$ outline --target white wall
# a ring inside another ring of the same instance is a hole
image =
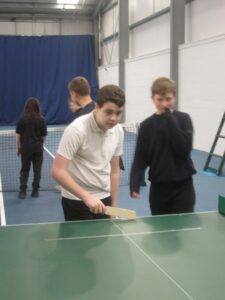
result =
[[[129,57],[134,57],[161,50],[169,48],[169,39],[170,35],[169,26],[169,13],[154,20],[150,23],[147,23],[135,29],[130,32],[130,50]],[[143,0],[129,0],[129,7],[130,11],[129,14],[130,24],[138,21],[168,6],[170,1],[168,0],[153,0],[149,1]],[[103,15],[101,21],[102,27],[101,34],[101,38],[103,39],[109,36],[118,31],[118,5],[109,10]],[[115,39],[108,42],[104,43],[101,50],[102,52],[102,65],[106,65],[116,63],[118,62],[118,39]]]
[[[64,35],[72,35],[93,34],[93,26],[92,22],[80,20],[75,21],[77,22],[64,22],[66,21],[61,22],[61,34]]]
[[[189,3],[186,7],[186,42],[191,42],[211,37],[222,34],[225,34],[225,0],[195,0]]]
[[[129,0],[129,14],[130,24],[134,23],[154,13],[154,1],[138,0]]]
[[[222,34],[225,34],[225,0],[195,0],[186,5],[186,32],[185,39],[186,43],[192,42]],[[129,57],[134,57],[153,52],[169,48],[170,38],[170,31],[169,27],[170,19],[170,14],[168,13],[152,21],[138,27],[131,31],[130,36],[130,52]],[[129,0],[129,11],[130,25],[152,14],[169,6],[170,2],[169,0]],[[118,6],[116,6],[102,16],[102,38],[109,36],[118,30]],[[108,42],[104,47],[104,48],[108,47],[108,50],[102,49],[102,55],[103,57],[102,64],[110,64],[118,62],[118,45],[116,41],[112,51],[112,42]],[[108,56],[107,52],[112,52],[111,59],[109,62]]]
[[[170,28],[169,24],[170,24],[169,14],[166,14],[150,22],[138,27],[131,31],[130,40],[130,57],[134,57],[149,53],[151,53],[165,49],[169,49],[170,37]]]
[[[0,22],[0,34],[3,35],[1,34],[8,35],[14,35],[16,30],[15,27],[15,22]]]
[[[101,28],[102,38],[106,37],[112,34],[116,31],[118,31],[118,4],[111,9],[107,11],[102,15],[101,20],[102,27]]]
[[[99,83],[100,87],[101,87],[107,84],[113,84],[118,85],[118,64],[114,64],[112,65],[99,67],[98,71]]]
[[[104,43],[102,49],[101,57],[102,65],[108,65],[106,66],[113,64],[118,63],[118,38],[116,38],[114,39]]]
[[[30,36],[53,35],[72,35],[93,34],[92,22],[86,21],[81,21],[69,22],[64,21],[60,22],[0,22],[0,35],[26,35]]]
[[[199,42],[196,42],[181,46],[179,54],[180,55],[179,78],[179,109],[188,112],[192,117],[195,129],[194,147],[200,150],[209,151],[225,109],[225,34],[216,38],[207,39]],[[224,139],[217,149],[217,153],[221,154],[225,149]]]
[[[126,104],[125,123],[131,124],[140,122],[155,112],[155,110],[151,100],[150,87],[154,79],[160,76],[169,76],[169,49],[142,56],[134,58],[129,59],[125,61],[126,84]],[[99,67],[98,72],[100,87],[106,84],[118,84],[118,64],[114,64],[112,65]]]
[[[149,1],[143,0],[129,0],[129,8],[130,24],[134,23],[141,20],[142,19],[163,9],[169,6],[170,4],[170,0],[147,0]]]
[[[118,6],[119,5],[115,6],[110,10],[103,14],[100,21],[102,25],[101,27],[101,31],[100,35],[102,40],[107,37],[117,32],[118,32],[118,27],[119,23],[118,16]],[[118,62],[118,38],[114,38],[116,39],[113,39],[108,42],[104,42],[101,49],[101,53],[102,65],[110,65]]]
[[[155,110],[151,100],[150,87],[154,79],[160,76],[169,76],[169,51],[167,50],[162,51],[132,59],[126,60],[126,100],[126,117],[125,122],[129,124],[129,123],[133,123],[140,122],[155,112]]]

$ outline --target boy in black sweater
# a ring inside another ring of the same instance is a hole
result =
[[[163,77],[155,80],[152,86],[152,98],[153,102],[156,107],[157,112],[142,122],[139,131],[134,159],[131,171],[130,182],[130,187],[131,197],[138,199],[141,180],[146,168],[149,167],[149,171],[148,178],[151,183],[149,198],[150,208],[153,215],[165,214],[184,213],[193,212],[195,201],[195,193],[193,185],[192,175],[196,173],[190,155],[192,147],[192,141],[193,129],[191,120],[188,114],[174,110],[175,96],[175,82],[169,79]]]
[[[68,85],[69,93],[70,93],[70,97],[68,101],[68,105],[70,110],[75,113],[75,118],[82,116],[91,112],[95,109],[95,103],[91,98],[90,91],[90,87],[88,81],[85,77],[77,76],[70,81]]]

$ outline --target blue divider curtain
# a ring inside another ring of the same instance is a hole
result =
[[[81,35],[79,36],[50,36],[36,37],[0,36],[0,125],[15,125],[22,111],[27,98],[31,96],[37,97],[40,101],[43,114],[46,119],[48,124],[66,124],[72,120],[73,114],[68,110],[67,101],[69,94],[67,88],[68,81],[76,76],[85,76],[89,81],[92,92],[92,96],[94,99],[98,88],[96,72],[94,48],[94,37],[90,35]]]

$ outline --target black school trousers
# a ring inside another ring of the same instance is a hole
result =
[[[32,153],[28,152],[22,152],[21,155],[21,165],[22,163],[20,174],[20,190],[24,190],[24,192],[27,188],[27,183],[28,181],[31,164],[33,165],[33,184],[32,182],[33,189],[39,189],[40,185],[41,175],[41,171],[43,159],[43,151]]]
[[[149,202],[152,215],[174,214],[185,213],[190,213],[194,211],[195,199],[195,192],[193,184],[193,180],[191,176],[191,178],[184,180],[175,182],[155,183],[151,183],[149,195]]]
[[[65,221],[69,221],[88,220],[103,219],[107,219],[110,217],[109,216],[102,214],[96,214],[92,213],[88,207],[87,207],[83,201],[72,200],[64,197],[62,197],[62,204],[65,220]],[[111,206],[111,197],[108,197],[100,200],[107,206]]]

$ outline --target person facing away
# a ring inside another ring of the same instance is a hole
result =
[[[77,118],[81,116],[91,112],[95,107],[95,102],[91,99],[90,92],[90,87],[88,82],[86,78],[79,76],[78,76],[74,78],[68,83],[68,88],[70,95],[70,97],[68,101],[68,106],[71,111],[75,113],[75,118]]]
[[[23,200],[26,196],[27,184],[28,181],[30,168],[32,162],[33,168],[33,181],[32,186],[33,188],[31,196],[34,197],[39,197],[39,191],[41,175],[41,171],[43,159],[43,147],[44,139],[47,134],[46,122],[41,113],[39,101],[37,98],[29,97],[25,105],[24,110],[20,118],[17,123],[16,128],[16,146],[17,156],[21,156],[20,186],[20,189],[18,197]]]
[[[195,201],[195,191],[193,185],[192,175],[196,173],[190,155],[192,148],[192,144],[193,128],[190,116],[186,113],[178,111],[174,109],[175,99],[176,94],[174,81],[168,78],[161,77],[154,81],[151,89],[153,102],[156,108],[156,113],[146,119],[141,123],[137,141],[135,153],[130,176],[130,189],[131,197],[138,199],[141,179],[147,167],[149,167],[149,171],[148,178],[151,183],[149,195],[149,202],[152,215],[182,213],[193,212]]]
[[[99,90],[97,98],[97,104],[95,109],[90,113],[76,119],[66,128],[59,145],[56,157],[52,166],[52,176],[62,187],[62,205],[66,221],[107,218],[104,214],[106,205],[117,206],[117,201],[120,177],[119,158],[122,153],[124,132],[119,123],[125,103],[125,96],[123,91],[118,87],[114,85],[106,85]]]

